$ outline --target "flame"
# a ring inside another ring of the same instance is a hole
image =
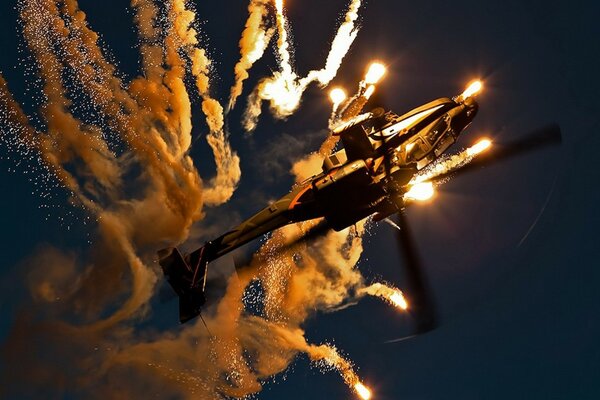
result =
[[[347,97],[347,95],[343,88],[335,88],[331,90],[329,95],[330,99],[334,105],[334,108],[337,108]]]
[[[491,140],[490,140],[486,138],[479,140],[476,144],[466,150],[468,156],[471,157],[475,156],[485,151],[489,148],[490,148],[492,144]]]
[[[361,382],[357,382],[354,386],[354,388],[358,395],[364,400],[369,400],[372,396],[371,390],[362,383]]]
[[[382,63],[374,62],[370,64],[364,80],[365,84],[370,85],[377,84],[380,80],[385,74],[387,69]]]
[[[410,188],[404,195],[404,200],[422,201],[426,201],[430,199],[434,196],[435,192],[433,184],[430,182],[421,182],[413,185]]]
[[[483,88],[483,83],[479,80],[475,80],[477,81],[472,82],[467,88],[460,96],[461,101],[463,101],[470,97],[478,94]]]

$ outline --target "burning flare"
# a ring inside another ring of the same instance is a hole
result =
[[[475,80],[477,81],[472,82],[463,93],[459,96],[459,100],[460,102],[464,101],[470,97],[471,97],[480,93],[483,88],[483,83],[479,80]]]
[[[329,92],[329,96],[332,103],[332,110],[331,115],[329,119],[328,125],[331,130],[335,129],[336,125],[337,117],[337,112],[341,104],[347,99],[347,95],[345,91],[341,88],[335,88]]]
[[[430,199],[434,196],[435,192],[434,185],[430,182],[418,182],[420,183],[413,184],[410,188],[404,195],[404,200],[409,201],[426,201]]]
[[[479,141],[474,145],[466,150],[467,155],[471,157],[475,156],[485,151],[489,148],[490,148],[492,144],[491,140],[484,138]]]
[[[387,70],[385,66],[381,63],[377,62],[373,62],[369,67],[365,77],[364,81],[366,85],[373,85],[378,83],[385,74]]]
[[[366,387],[363,383],[359,382],[357,382],[354,386],[354,388],[357,393],[363,400],[367,400],[371,399],[372,395],[370,389]]]
[[[333,107],[336,108],[345,100],[346,100],[347,96],[346,92],[341,88],[335,88],[330,91],[329,97],[333,104]]]
[[[375,296],[383,299],[392,305],[403,310],[407,310],[409,306],[407,301],[403,293],[399,289],[392,287],[386,285],[381,283],[375,283],[358,291],[358,295],[366,295]]]

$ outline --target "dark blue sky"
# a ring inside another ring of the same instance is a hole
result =
[[[379,99],[398,114],[437,97],[455,95],[471,78],[480,77],[486,81],[480,112],[461,144],[472,143],[479,132],[500,141],[512,139],[553,121],[561,124],[564,146],[478,171],[448,183],[434,202],[407,211],[439,304],[442,324],[438,330],[418,338],[392,344],[383,343],[408,332],[411,320],[375,300],[366,299],[353,308],[309,319],[306,336],[316,343],[333,340],[356,364],[362,377],[374,390],[376,399],[600,399],[599,243],[600,203],[598,152],[600,148],[600,86],[597,73],[600,56],[599,6],[590,2],[570,5],[557,1],[370,1],[361,12],[361,31],[335,81],[350,88],[360,78],[367,63],[375,57],[389,64],[389,74],[381,85]],[[5,339],[18,312],[27,303],[22,260],[44,242],[65,249],[85,248],[85,230],[63,205],[50,212],[38,209],[42,201],[32,194],[32,182],[8,159],[6,148],[0,148],[0,212],[2,247],[0,312],[0,341]],[[314,88],[307,92],[301,110],[286,122],[274,122],[266,115],[252,139],[242,137],[238,111],[231,114],[228,122],[234,147],[240,152],[244,177],[231,203],[219,212],[247,216],[263,205],[263,201],[286,192],[292,179],[284,173],[294,159],[318,147],[318,130],[325,128],[330,108],[324,93]],[[323,63],[345,1],[288,0],[287,6],[294,39],[296,67],[301,74]],[[246,15],[246,1],[231,0],[199,3],[198,10],[219,77],[217,94],[225,98],[238,52],[237,43]],[[135,36],[124,1],[79,1],[126,74],[136,74]],[[339,399],[353,397],[335,373],[321,374],[302,357],[282,381],[268,385],[258,399]],[[27,103],[19,58],[15,0],[0,3],[0,68],[18,99]],[[360,267],[367,277],[380,277],[402,285],[391,228],[381,225],[371,231]],[[254,69],[252,84],[273,66],[272,57],[267,57]],[[192,152],[200,161],[205,146],[199,143]],[[201,171],[210,171],[212,166],[197,162]]]

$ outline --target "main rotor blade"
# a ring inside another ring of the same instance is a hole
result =
[[[417,247],[409,227],[407,218],[403,211],[399,211],[397,219],[400,229],[396,230],[398,242],[405,268],[408,286],[406,292],[410,311],[416,321],[417,328],[415,333],[420,334],[436,329],[437,324],[437,317],[432,292],[426,278],[425,272],[423,268],[423,264],[419,255]]]
[[[531,133],[520,139],[504,144],[496,143],[489,149],[475,157],[470,163],[458,168],[433,177],[430,181],[435,182],[440,182],[451,176],[456,176],[489,165],[552,146],[560,145],[562,141],[562,137],[560,128],[556,123],[539,129]]]

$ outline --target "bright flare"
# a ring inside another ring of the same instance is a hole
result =
[[[463,101],[472,96],[477,94],[481,91],[483,87],[483,83],[478,80],[471,83],[466,90],[462,93],[460,97]]]
[[[422,182],[411,186],[410,190],[404,194],[404,200],[425,201],[430,199],[434,196],[435,192],[433,184],[430,182]]]
[[[365,385],[360,382],[357,382],[354,386],[354,388],[358,395],[364,400],[368,400],[371,398],[372,394],[370,390]]]
[[[403,310],[407,310],[409,306],[402,292],[398,289],[391,286],[386,285],[382,283],[375,283],[359,290],[358,293],[360,296],[365,295],[369,295],[378,297],[386,301],[394,306]],[[397,225],[393,225],[400,229]]]
[[[364,82],[368,85],[373,85],[378,83],[381,78],[385,75],[386,71],[386,67],[382,64],[377,62],[373,62],[370,66],[365,77]]]
[[[490,147],[492,143],[490,140],[486,138],[487,139],[482,139],[479,141],[474,145],[466,150],[469,157],[472,157],[481,153],[486,150]]]
[[[337,106],[343,102],[347,97],[346,93],[343,89],[339,88],[335,88],[330,92],[329,96],[331,101],[333,102],[334,106]]]
[[[402,309],[403,310],[407,310],[408,308],[408,304],[402,292],[398,290],[397,289],[389,298],[389,300],[396,306]]]
[[[372,96],[375,91],[375,87],[374,85],[370,85],[364,93],[363,96],[364,98],[368,99]]]

